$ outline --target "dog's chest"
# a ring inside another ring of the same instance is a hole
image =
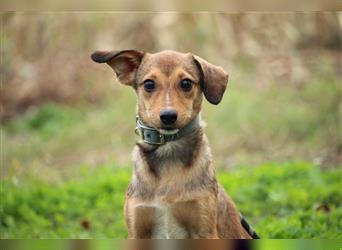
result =
[[[163,206],[152,204],[146,204],[142,205],[135,206],[135,215],[142,214],[148,214],[149,218],[140,216],[135,218],[136,220],[140,220],[140,223],[145,224],[143,222],[144,220],[152,222],[151,234],[151,238],[158,239],[184,239],[189,237],[188,233],[186,229],[179,221],[174,215],[173,210],[175,205],[167,205]]]
[[[188,238],[188,235],[186,229],[181,225],[180,224],[172,213],[172,211],[170,207],[158,207],[155,211],[155,218],[154,225],[155,225],[152,231],[152,238],[167,239],[177,239]]]

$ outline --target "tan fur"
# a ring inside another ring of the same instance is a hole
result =
[[[240,223],[239,214],[233,202],[217,182],[215,174],[215,169],[207,139],[201,126],[192,133],[177,140],[158,146],[139,141],[133,151],[134,171],[131,182],[127,191],[124,212],[130,238],[251,238]],[[118,52],[95,52],[92,57],[96,62],[107,62],[113,69],[124,84],[131,85],[136,91],[138,98],[138,113],[142,121],[147,125],[158,129],[163,128],[159,116],[161,109],[172,108],[178,112],[178,119],[173,128],[182,128],[200,113],[203,93],[209,102],[216,104],[220,102],[226,87],[228,76],[223,70],[190,53],[185,54],[172,51],[168,51],[152,54],[129,50]],[[191,91],[185,92],[180,87],[181,79],[189,79],[193,82]],[[155,81],[156,89],[151,93],[144,90],[144,83],[147,79]]]

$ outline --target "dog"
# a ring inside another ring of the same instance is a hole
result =
[[[217,181],[211,153],[207,138],[204,133],[200,114],[203,96],[212,104],[216,105],[220,103],[228,82],[228,74],[222,69],[191,53],[184,53],[168,50],[153,54],[135,50],[123,50],[119,51],[96,51],[90,56],[96,63],[107,63],[114,71],[120,83],[133,87],[137,95],[137,102],[136,133],[141,136],[141,140],[137,142],[133,151],[134,171],[130,184],[127,190],[124,211],[129,238],[181,239],[188,238],[194,239],[198,238],[213,239],[221,238],[238,239],[247,239],[256,238],[256,234],[239,214],[234,203]]]

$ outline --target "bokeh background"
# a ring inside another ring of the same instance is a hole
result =
[[[131,171],[131,151],[137,138],[133,131],[135,126],[135,95],[133,90],[116,82],[113,72],[109,67],[92,62],[89,55],[97,49],[136,49],[152,52],[168,49],[194,53],[215,64],[222,66],[230,75],[227,91],[222,102],[217,107],[204,102],[202,116],[208,125],[206,129],[218,171],[219,178],[241,211],[264,238],[342,238],[341,183],[341,111],[341,80],[342,14],[337,12],[296,13],[288,12],[271,13],[149,12],[9,12],[1,14],[1,89],[0,95],[1,145],[1,197],[0,224],[1,238],[83,238],[100,237],[123,238],[127,236],[123,219],[122,206]]]

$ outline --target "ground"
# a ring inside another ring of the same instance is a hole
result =
[[[127,232],[124,224],[123,211],[124,194],[130,178],[131,171],[130,167],[118,168],[110,163],[95,170],[81,167],[79,177],[59,184],[52,184],[32,179],[20,183],[15,176],[3,183],[1,194],[2,198],[1,219],[1,232],[3,238],[127,238]],[[327,239],[341,238],[342,227],[341,194],[338,170],[323,171],[309,163],[289,163],[279,164],[266,164],[252,169],[245,167],[229,172],[219,171],[218,176],[219,180],[235,201],[239,209],[262,238],[322,238]]]

